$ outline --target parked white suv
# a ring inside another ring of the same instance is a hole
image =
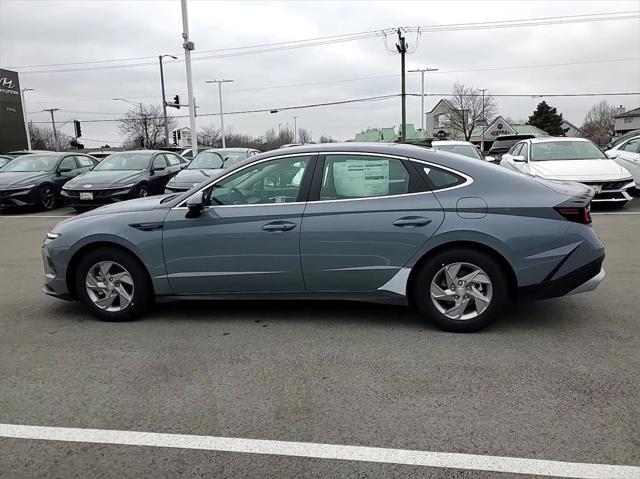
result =
[[[636,188],[632,175],[626,169],[607,157],[602,150],[589,140],[583,138],[561,137],[543,137],[523,140],[517,143],[502,157],[500,165],[519,172],[552,180],[572,181],[589,185],[595,189],[594,202],[606,202],[622,206],[628,201],[632,199],[630,192]]]

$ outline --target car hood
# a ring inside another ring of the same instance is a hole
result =
[[[582,181],[592,181],[615,180],[627,178],[631,176],[629,172],[614,161],[609,159],[588,159],[586,160],[560,160],[538,161],[530,161],[529,164],[531,174],[550,179]]]
[[[80,175],[66,183],[65,189],[89,189],[92,187],[117,187],[136,182],[145,177],[145,171],[140,170],[134,171],[108,171],[90,171]]]
[[[81,217],[86,217],[98,215],[120,213],[147,211],[153,210],[157,208],[168,208],[168,206],[160,203],[166,197],[171,195],[159,195],[157,196],[153,196],[123,201],[103,206],[82,214]]]
[[[52,173],[50,172],[0,172],[0,189],[18,188],[27,185],[41,182],[43,180],[51,177]]]
[[[209,179],[209,178],[218,176],[222,172],[226,170],[222,169],[197,169],[185,169],[181,171],[170,181],[170,185],[174,186],[193,187]]]

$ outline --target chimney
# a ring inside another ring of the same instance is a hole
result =
[[[619,107],[615,109],[615,116],[625,113],[625,107],[621,105]]]

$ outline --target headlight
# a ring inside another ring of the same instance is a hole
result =
[[[30,189],[36,186],[36,184],[32,184],[28,185],[20,186],[21,189]]]
[[[51,239],[52,240],[57,238],[61,236],[62,235],[58,233],[48,232],[46,235],[47,239]]]
[[[135,186],[136,183],[132,183],[122,186],[117,187],[117,189],[123,189],[130,188],[134,186]]]

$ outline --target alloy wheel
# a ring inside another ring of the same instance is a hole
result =
[[[131,275],[121,264],[111,261],[102,261],[93,265],[88,271],[85,279],[86,291],[88,296],[94,305],[103,310],[110,312],[119,312],[125,309],[131,304],[134,293],[134,283]]]
[[[147,197],[149,193],[149,192],[147,188],[148,187],[142,186],[139,188],[138,195],[139,198]]]
[[[40,194],[40,202],[43,208],[47,210],[52,209],[55,205],[55,201],[56,199],[54,190],[50,186],[46,186],[41,189]]]
[[[492,283],[488,275],[479,267],[470,263],[462,262],[456,262],[444,266],[435,274],[430,287],[430,297],[433,304],[438,311],[449,319],[458,320],[471,320],[482,314],[491,304],[493,289]]]

